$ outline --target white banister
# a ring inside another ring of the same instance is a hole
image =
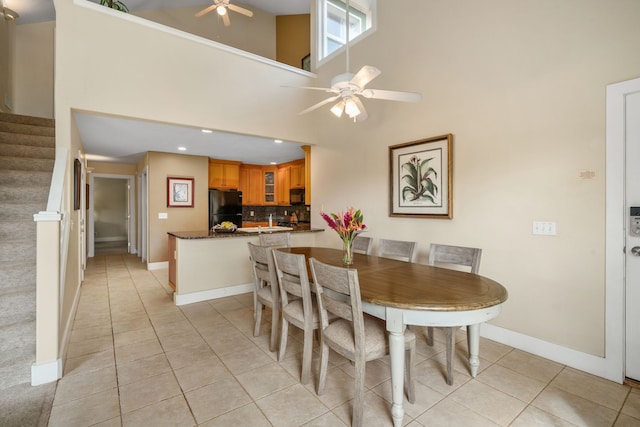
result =
[[[46,212],[42,211],[34,215],[34,219],[37,223],[36,251],[37,255],[36,266],[36,359],[32,367],[32,385],[37,385],[55,381],[62,377],[62,363],[60,347],[60,327],[61,305],[63,297],[62,289],[65,283],[66,261],[68,249],[69,235],[68,217],[63,213],[64,191],[67,173],[68,155],[68,148],[56,148],[56,153]]]

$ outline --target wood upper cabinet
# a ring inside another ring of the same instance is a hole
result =
[[[240,177],[239,190],[243,192],[243,205],[260,205],[264,204],[264,184],[263,169],[261,166],[251,165],[242,165],[240,168]]]
[[[304,160],[301,161],[296,162],[291,165],[291,173],[290,188],[305,188],[305,167]]]
[[[213,159],[209,159],[209,188],[224,189],[238,189],[240,182],[240,162],[226,161]]]
[[[277,205],[290,205],[290,197],[289,193],[291,177],[291,166],[287,165],[278,167],[277,174]]]
[[[277,171],[277,167],[263,167],[263,181],[264,185],[263,202],[266,205],[275,205],[277,201],[276,198],[276,184],[277,176],[276,178]]]

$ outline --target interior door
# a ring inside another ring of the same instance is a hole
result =
[[[625,376],[640,382],[640,225],[635,225],[640,223],[640,202],[640,90],[627,95],[625,99],[625,161],[626,213],[625,218],[626,230],[625,271],[625,332],[626,336],[625,357]],[[637,220],[631,214],[639,216]]]

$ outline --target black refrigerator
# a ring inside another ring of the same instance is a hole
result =
[[[242,192],[238,191],[226,191],[211,189],[209,191],[209,230],[215,225],[225,221],[229,221],[235,223],[238,227],[242,227]]]

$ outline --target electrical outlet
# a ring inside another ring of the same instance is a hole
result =
[[[250,211],[249,214],[250,217],[253,217],[254,215],[254,211]]]
[[[532,231],[534,235],[556,235],[556,223],[548,221],[533,221],[533,229]]]
[[[284,216],[287,216],[288,213],[287,210],[284,210]]]

